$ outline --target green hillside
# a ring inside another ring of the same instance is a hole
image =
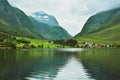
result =
[[[9,4],[7,0],[0,0],[0,32],[1,32],[12,35],[17,36],[21,36],[35,38],[42,38],[42,36],[37,34],[34,30],[34,27],[31,21],[24,12],[23,12],[17,8],[13,7]]]
[[[35,28],[35,31],[44,37],[45,39],[50,40],[59,40],[69,38],[71,38],[71,35],[65,30],[61,27],[59,26],[51,26],[47,24],[40,22],[39,22],[32,17],[29,17],[33,24]]]
[[[86,23],[85,24],[82,30],[77,36],[83,36],[81,35],[91,34],[95,32],[97,32],[106,28],[113,26],[117,24],[119,24],[120,20],[119,16],[120,18],[120,11],[119,13],[120,9],[120,8],[115,8],[117,9],[114,9],[102,12],[96,14],[90,17]]]
[[[24,37],[34,38],[39,39],[54,40],[57,40],[69,38],[72,37],[68,34],[69,33],[62,28],[63,27],[57,26],[51,26],[37,21],[32,18],[29,18],[24,12],[17,8],[13,7],[9,4],[7,0],[0,0],[0,32],[15,36]]]
[[[99,14],[94,15],[88,19],[88,20],[84,26],[81,32],[77,35],[76,34],[76,39],[79,40],[86,40],[91,41],[95,42],[93,41],[104,42],[108,42],[110,41],[112,43],[116,43],[114,42],[120,43],[120,8],[115,8],[117,9],[114,9],[98,13]]]

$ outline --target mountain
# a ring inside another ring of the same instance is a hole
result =
[[[10,37],[9,36],[9,35],[20,36],[28,37],[33,38],[41,39],[54,40],[70,38],[71,37],[63,28],[59,26],[57,21],[54,16],[51,16],[43,12],[37,12],[33,13],[35,14],[34,19],[33,18],[29,18],[24,12],[19,9],[14,7],[9,4],[7,0],[0,0],[0,39],[3,40],[2,36]]]
[[[42,11],[38,12],[34,12],[32,15],[33,18],[38,21],[49,25],[52,26],[59,26],[59,25],[55,17],[51,15],[49,15],[46,13]]]
[[[79,34],[76,35],[76,37],[79,37],[77,38],[82,37],[92,39],[112,40],[119,41],[120,39],[120,8],[116,8],[114,9],[98,13],[90,17],[86,23],[85,24],[82,30]]]
[[[30,16],[29,18],[30,18],[35,28],[36,32],[37,32],[42,35],[45,39],[50,40],[59,40],[69,38],[71,38],[71,35],[64,29],[60,26],[52,26],[39,21],[34,19],[34,18]]]
[[[28,17],[29,16],[26,16],[24,12],[23,12],[19,9],[11,6],[8,2],[7,0],[0,0],[0,32],[3,34],[4,33],[12,35],[21,36],[23,36],[35,38],[42,38],[42,36],[38,34],[34,31],[34,27],[31,21]]]

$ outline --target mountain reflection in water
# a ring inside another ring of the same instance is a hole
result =
[[[71,49],[33,49],[29,50],[25,49],[21,50],[0,50],[0,80],[120,80],[120,62],[119,64],[120,53],[119,55],[120,50],[118,49],[85,49],[73,48]]]

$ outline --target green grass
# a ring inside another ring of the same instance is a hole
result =
[[[74,38],[78,41],[82,41],[91,42],[98,43],[111,44],[120,44],[120,24],[118,24],[113,26],[112,26],[108,28],[102,30],[94,33],[85,35],[78,37]]]
[[[43,48],[57,48],[58,45],[59,47],[63,45],[56,44],[50,43],[48,43],[50,42],[46,40],[34,39],[23,37],[17,37],[17,40],[22,39],[24,39],[31,42],[30,45],[32,45],[32,44],[37,47],[40,45],[43,45]],[[17,47],[20,47],[24,45],[23,43],[19,43],[21,44],[17,44]],[[65,46],[65,48],[68,48],[70,46]]]

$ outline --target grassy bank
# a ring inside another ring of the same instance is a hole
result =
[[[120,47],[120,41],[118,40],[106,40],[98,38],[91,37],[89,36],[84,36],[86,37],[82,37],[74,38],[74,40],[77,40],[77,44],[81,46],[82,45],[86,46],[85,45],[85,43],[94,44],[104,45],[108,45],[112,47]]]
[[[30,42],[29,45],[33,45],[35,47],[48,48],[53,48],[64,47],[62,45],[58,44],[54,44],[53,41],[42,40],[38,39],[34,39],[23,37],[17,37],[17,40],[25,40]],[[17,43],[17,47],[20,48],[21,48],[26,44],[24,43]],[[64,46],[66,48],[70,46]]]
[[[0,49],[18,49],[25,48],[23,49],[38,48],[105,48],[103,47],[112,48],[119,48],[120,46],[120,41],[108,41],[100,39],[95,39],[83,37],[76,38],[65,40],[59,40],[53,41],[43,40],[31,38],[23,37],[13,36],[9,36],[9,39],[8,37],[1,39],[0,44]]]
[[[4,38],[0,43],[0,49],[10,49],[14,48],[12,49],[16,48],[20,49],[18,48],[29,48],[27,49],[32,48],[64,48],[62,47],[67,48],[71,47],[66,45],[64,46],[61,44],[55,44],[54,41],[43,40],[39,39],[30,38],[24,37],[12,36],[8,38]]]

